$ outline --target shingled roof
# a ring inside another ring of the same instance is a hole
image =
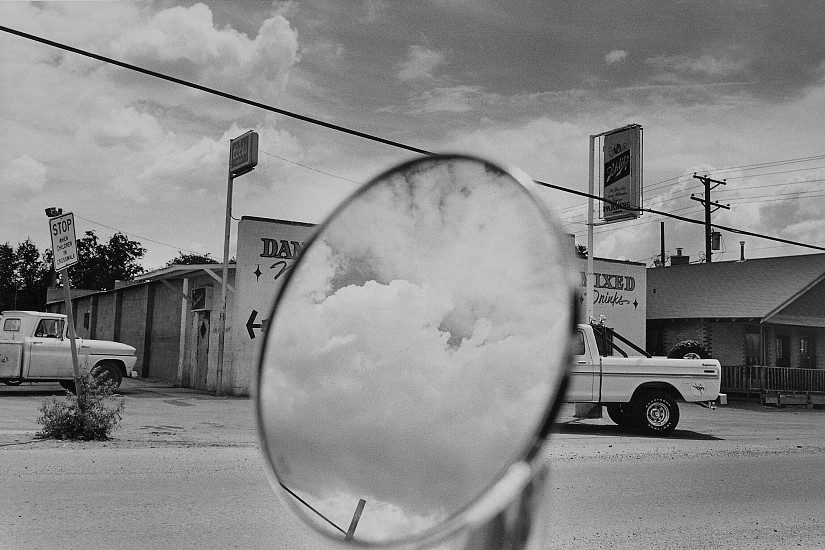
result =
[[[647,319],[694,319],[698,318],[747,319],[814,326],[825,326],[825,254],[755,259],[744,261],[706,263],[647,269]]]

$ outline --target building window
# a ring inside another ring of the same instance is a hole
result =
[[[746,365],[757,365],[761,364],[761,342],[759,333],[753,332],[754,333],[748,332],[745,336],[746,358]]]
[[[84,328],[88,329],[90,326],[90,312],[86,312],[84,313],[83,324]]]

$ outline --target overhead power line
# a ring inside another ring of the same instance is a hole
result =
[[[7,27],[0,25],[0,30],[20,37],[137,72],[241,103],[357,137],[427,156],[434,156],[436,153],[341,126],[251,100],[134,65]],[[599,201],[628,210],[657,214],[689,223],[704,225],[703,221],[676,215],[644,207],[628,207],[598,196],[534,179],[535,184],[552,189]],[[740,234],[807,248],[825,251],[825,247],[821,247],[714,224],[711,227]],[[778,163],[762,163],[750,167],[774,165]],[[822,158],[824,156],[810,157],[806,160]]]
[[[74,213],[75,216],[80,219],[90,223],[132,236],[134,238],[138,238],[144,241],[148,241],[159,245],[178,250],[178,252],[186,252],[199,255],[203,254],[202,252],[198,252],[181,247],[169,244],[146,237],[134,233],[129,231],[125,231],[84,217]],[[208,252],[204,255],[210,255]]]
[[[104,56],[76,48],[4,26],[0,26],[0,30],[12,34],[100,61],[108,63],[174,83],[272,112],[337,131],[424,155],[434,155],[434,153],[404,144],[362,132],[296,113],[268,105],[232,94],[204,86]]]

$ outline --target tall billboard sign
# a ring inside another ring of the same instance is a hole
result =
[[[255,131],[250,131],[230,141],[230,160],[229,171],[232,177],[236,177],[244,174],[254,169],[258,161],[258,135]]]
[[[606,223],[637,218],[640,214],[639,209],[642,205],[642,127],[637,125],[632,125],[604,135],[603,151],[603,197],[607,202],[603,202],[602,213]]]

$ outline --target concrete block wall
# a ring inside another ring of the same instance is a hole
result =
[[[98,301],[97,307],[97,311],[95,327],[95,338],[102,340],[115,340],[115,293],[102,293],[96,296]]]
[[[171,285],[176,286],[176,291],[160,283],[151,283],[154,287],[154,295],[152,301],[151,345],[148,357],[146,376],[157,378],[170,382],[178,383],[178,367],[180,348],[180,325],[182,293],[182,281],[170,281]]]
[[[119,289],[120,297],[120,309],[119,322],[114,326],[117,332],[116,340],[130,345],[137,349],[137,358],[136,369],[141,376],[146,376],[147,366],[145,354],[146,334],[147,294],[149,290],[149,285],[141,285]]]

